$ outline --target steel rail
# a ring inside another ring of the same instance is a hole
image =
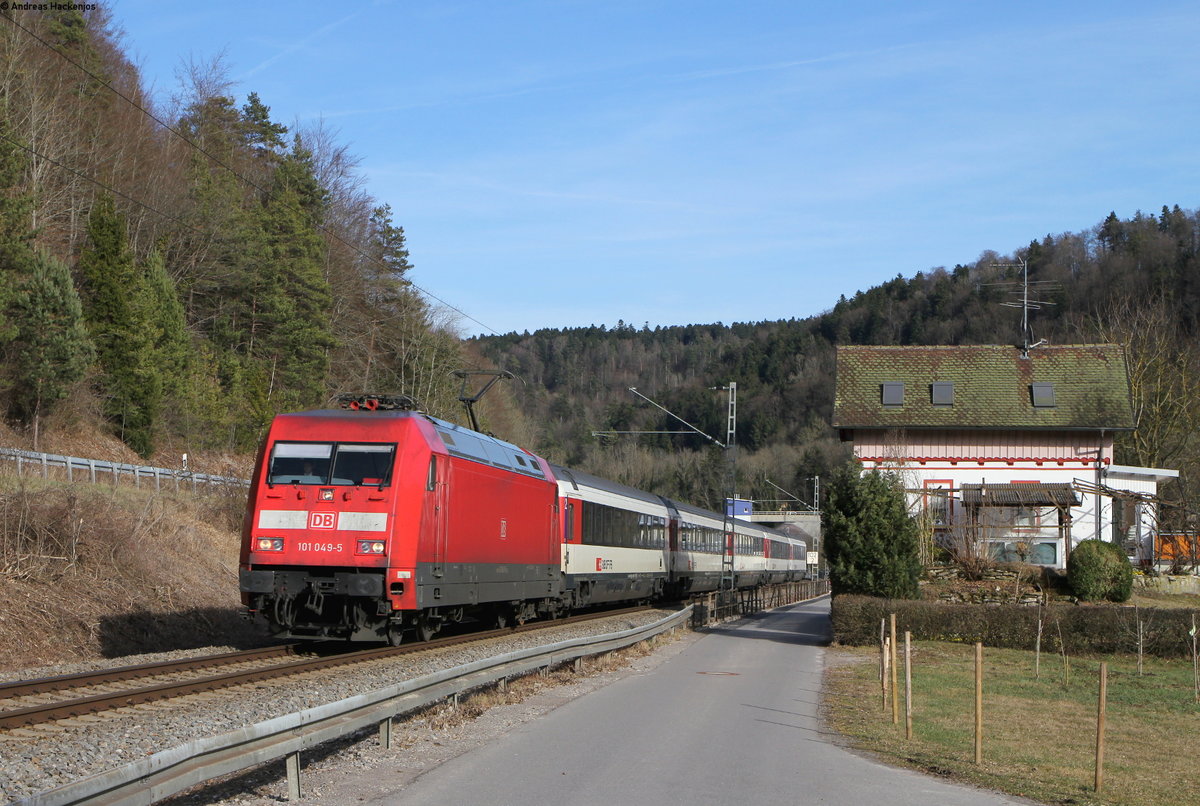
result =
[[[365,649],[312,658],[304,658],[264,667],[91,695],[57,702],[37,704],[15,709],[0,711],[0,729],[20,728],[75,717],[263,681],[288,677],[319,670],[360,663],[479,641],[520,632],[532,631],[561,625],[637,612],[648,608],[636,607],[585,614],[565,618],[482,632],[469,633],[428,642]],[[187,660],[166,663],[175,671],[187,668]]]
[[[303,645],[290,644],[186,659],[163,661],[40,678],[0,683],[0,699],[8,699],[26,695],[53,692],[138,679],[145,677],[195,670],[269,658],[297,654],[296,650]]]

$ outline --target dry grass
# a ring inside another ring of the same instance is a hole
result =
[[[1139,591],[1135,589],[1135,592],[1127,604],[1142,607],[1174,609],[1200,609],[1200,595],[1165,593],[1146,591]]]
[[[1062,659],[1043,653],[1040,679],[1035,678],[1033,652],[985,649],[984,706],[984,764],[974,765],[974,649],[969,646],[921,641],[913,646],[914,739],[905,740],[902,699],[900,725],[892,725],[890,709],[882,711],[876,648],[833,649],[846,663],[831,663],[827,681],[827,704],[830,723],[859,747],[879,754],[884,760],[1050,803],[1170,806],[1195,803],[1200,777],[1194,758],[1194,743],[1200,729],[1200,705],[1194,703],[1190,662],[1147,659],[1144,674],[1137,676],[1136,658],[1110,658],[1104,792],[1093,793],[1099,660],[1069,659],[1069,678],[1065,685]]]
[[[245,495],[220,497],[187,495],[100,484],[73,484],[0,474],[0,621],[0,670],[15,670],[43,664],[206,645],[254,642],[254,632],[236,617],[238,530]]]

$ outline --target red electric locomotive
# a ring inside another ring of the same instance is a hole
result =
[[[399,397],[342,398],[345,408],[276,416],[255,468],[243,530],[240,582],[243,603],[251,614],[261,614],[280,636],[398,642],[407,630],[427,641],[445,623],[470,616],[503,622],[556,613],[562,606],[561,543],[556,481],[545,461],[513,445],[410,410],[410,402]]]
[[[426,641],[446,623],[471,619],[498,624],[556,615],[575,607],[716,590],[722,579],[722,551],[732,550],[734,585],[741,588],[795,578],[803,572],[804,542],[751,523],[734,520],[726,537],[723,516],[549,463],[512,444],[414,411],[408,398],[342,397],[343,409],[280,415],[272,423],[255,469],[243,531],[240,588],[248,613],[264,617],[275,634],[288,637],[400,642],[407,631]]]

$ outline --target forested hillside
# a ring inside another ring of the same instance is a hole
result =
[[[1172,494],[1189,498],[1200,461],[1194,435],[1200,423],[1195,391],[1200,385],[1200,262],[1200,220],[1195,212],[1164,206],[1159,215],[1138,214],[1128,221],[1111,214],[1090,231],[1046,236],[1007,256],[986,250],[974,264],[929,270],[842,298],[831,311],[809,318],[747,324],[641,328],[624,324],[478,338],[479,349],[497,366],[513,371],[525,382],[514,387],[540,427],[540,447],[552,457],[637,484],[716,505],[721,496],[715,452],[701,438],[663,435],[592,438],[593,430],[676,430],[681,426],[625,390],[631,385],[711,435],[724,435],[725,397],[713,388],[738,383],[739,494],[765,500],[785,497],[767,480],[811,502],[813,476],[826,474],[846,455],[829,426],[833,397],[833,351],[836,344],[933,344],[1022,343],[1022,309],[1009,306],[1020,301],[1022,261],[1027,261],[1031,298],[1043,302],[1030,313],[1030,338],[1059,343],[1110,341],[1128,345],[1139,430],[1119,442],[1118,462],[1182,469],[1186,477]]]
[[[713,388],[738,383],[739,495],[812,500],[813,480],[841,462],[846,454],[829,427],[835,344],[937,344],[1021,342],[1016,262],[1026,260],[1035,298],[1049,303],[1032,312],[1031,335],[1058,343],[1104,340],[1128,344],[1140,429],[1119,444],[1119,461],[1184,470],[1177,494],[1190,500],[1200,461],[1197,450],[1200,304],[1200,220],[1177,205],[1124,220],[1112,213],[1090,231],[1046,236],[1011,254],[984,252],[974,264],[923,271],[853,295],[819,316],[775,322],[544,330],[461,342],[413,287],[404,231],[387,206],[367,193],[352,154],[323,126],[294,129],[272,118],[269,102],[249,89],[237,96],[220,61],[190,64],[166,109],[149,96],[103,10],[0,13],[0,404],[8,420],[36,447],[40,436],[77,423],[98,423],[138,453],[250,450],[273,413],[323,404],[338,392],[375,391],[412,394],[431,413],[461,420],[453,369],[486,365],[512,370],[520,379],[488,394],[484,420],[497,434],[570,464],[666,494],[717,507],[724,494],[720,452],[696,436],[592,437],[592,431],[678,430],[681,426],[625,391],[632,385],[714,437],[724,436],[725,395]]]
[[[251,91],[237,99],[221,62],[189,65],[170,109],[149,98],[102,8],[91,11],[0,12],[0,352],[3,356],[0,402],[9,420],[37,440],[46,423],[98,420],[143,457],[168,444],[177,450],[247,451],[258,441],[263,426],[275,412],[322,404],[332,393],[367,389],[411,393],[432,413],[458,413],[452,370],[462,366],[461,343],[408,283],[410,265],[404,234],[388,207],[366,193],[353,156],[322,126],[293,130],[272,118],[268,102]]]

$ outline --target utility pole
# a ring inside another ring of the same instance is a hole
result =
[[[718,388],[728,392],[727,427],[725,448],[727,469],[725,514],[723,528],[726,544],[722,557],[722,579],[721,586],[723,590],[732,591],[735,587],[734,555],[735,551],[736,533],[734,527],[734,510],[736,498],[736,404],[737,386],[736,382],[730,382],[727,386]]]

